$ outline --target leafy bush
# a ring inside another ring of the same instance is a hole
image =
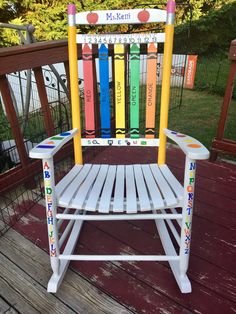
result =
[[[195,90],[203,90],[223,96],[225,91],[226,86],[229,73],[230,65],[227,54],[218,54],[220,55],[206,56],[200,56],[198,59],[196,75],[195,80]],[[236,98],[236,89],[234,89],[233,94],[233,98]]]
[[[180,25],[176,27],[175,36],[175,44],[174,49],[176,53],[186,53],[186,52],[194,54],[205,55],[219,54],[219,52],[223,52],[228,51],[231,41],[236,38],[235,30],[236,28],[236,2],[223,5],[219,10],[213,10],[209,11],[207,15],[202,17],[197,20]]]

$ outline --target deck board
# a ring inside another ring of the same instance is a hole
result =
[[[139,254],[150,254],[161,253],[161,246],[159,241],[157,241],[157,238],[155,226],[153,222],[132,222],[131,226],[126,222],[120,222],[116,229],[110,222],[108,222],[102,226],[100,222],[94,222],[93,225],[100,229],[100,233],[96,235],[101,239],[102,235],[106,244],[105,237],[101,232],[101,230],[104,231],[106,236],[115,237],[117,241],[121,241],[122,245],[128,247],[131,252],[139,252]],[[202,273],[204,273],[207,278],[206,283],[208,282],[207,288],[211,289],[212,282],[208,280],[210,279],[214,273],[214,277],[220,273],[220,274],[225,280],[216,281],[215,285],[219,294],[221,294],[224,298],[228,298],[232,300],[232,301],[236,301],[236,291],[232,287],[236,287],[236,276],[230,271],[226,271],[223,267],[215,265],[207,260],[207,254],[200,256],[196,254],[195,245],[196,241],[194,241],[192,248],[191,261],[190,265],[193,269],[194,274],[194,267],[201,263],[202,267]],[[198,282],[201,282],[202,277],[200,274],[199,278],[195,276]],[[91,234],[95,235],[95,230],[90,230]],[[162,265],[167,265],[166,263],[162,263]],[[148,231],[143,231],[148,228]],[[95,249],[98,250],[99,246]],[[221,277],[218,275],[218,279]],[[120,250],[123,248],[121,246]],[[128,241],[126,240],[128,237]]]
[[[159,300],[155,293],[153,298],[153,293],[156,289],[163,294],[163,289],[170,299],[173,292],[174,299],[178,295],[177,302],[181,296],[186,301],[186,296],[182,296],[177,287],[169,268],[160,263],[126,263],[92,262],[88,263],[80,262],[72,262],[72,268],[84,275],[99,288],[106,289],[106,292],[111,294],[128,305],[135,303],[137,312],[149,308],[150,313],[154,312]],[[134,248],[139,248],[139,253],[161,253],[161,245],[158,252],[158,242],[150,226],[151,222],[144,222],[141,229],[138,225],[130,228],[129,223],[123,222],[116,223],[116,227],[109,222],[103,223],[87,223],[81,233],[79,248],[78,252],[89,253],[106,253],[110,250],[114,253],[138,253]],[[235,291],[236,283],[235,278],[232,274],[197,256],[192,251],[191,260],[195,262],[190,264],[191,278],[193,281],[193,298],[191,302],[195,308],[199,308],[203,314],[207,303],[207,309],[219,313],[226,309],[230,310],[235,304],[229,300],[235,301]],[[152,276],[152,282],[141,284],[139,279],[135,285],[134,274],[137,279],[144,277],[144,279]],[[140,304],[139,300],[144,290],[148,296],[147,300],[152,299],[151,305],[144,300]],[[130,284],[129,290],[122,294],[121,289],[125,282]],[[194,269],[200,263],[202,267],[197,274]],[[137,232],[131,237],[131,232],[138,229],[140,230],[140,237]],[[45,236],[42,246],[47,247],[47,240]],[[127,271],[126,266],[131,268],[129,276],[126,275]],[[35,211],[35,214],[41,215],[42,207],[40,211]],[[212,279],[215,278],[213,292],[212,289]],[[132,287],[137,285],[140,287],[133,290]],[[124,241],[128,238],[129,245]],[[140,252],[140,247],[146,248]],[[164,303],[166,308],[168,308],[168,303]],[[172,299],[171,303],[177,304]],[[166,300],[163,295],[162,301]],[[147,233],[146,228],[148,229],[150,234]],[[87,235],[90,234],[89,241]],[[208,302],[209,294],[211,297]],[[103,250],[106,246],[106,251]],[[202,303],[199,301],[206,301]]]
[[[127,314],[131,312],[108,296],[100,291],[80,276],[73,271],[69,270],[63,283],[60,290],[55,294],[47,294],[46,289],[47,281],[51,274],[49,263],[49,258],[46,252],[41,249],[25,238],[14,230],[9,230],[4,237],[0,238],[0,250],[2,253],[0,256],[0,261],[1,277],[4,277],[4,280],[0,281],[1,286],[0,293],[10,304],[14,304],[15,308],[21,313],[35,313],[39,311],[41,313],[72,313],[117,313]],[[8,288],[3,284],[8,283]]]
[[[95,289],[93,293],[102,294],[100,301],[107,297],[108,304],[125,312],[146,313],[210,313],[219,314],[236,312],[236,277],[235,270],[236,248],[235,243],[236,215],[235,211],[236,205],[236,166],[222,162],[213,164],[204,161],[197,164],[196,198],[194,212],[189,274],[193,289],[192,294],[184,295],[180,293],[167,262],[72,262],[66,277],[59,291],[55,297],[74,312],[80,312],[86,308],[88,313],[95,309],[88,300],[97,298],[87,296],[83,284],[76,303],[71,297],[75,295],[74,290],[78,290],[79,284],[73,284],[66,297],[64,294],[69,282],[73,282],[73,277],[78,279],[82,276],[90,288]],[[127,221],[125,222],[90,222],[84,224],[76,251],[90,254],[121,253],[158,254],[163,252],[153,222]],[[10,261],[15,261],[16,265],[29,276],[35,268],[36,275],[34,279],[44,290],[50,273],[45,254],[40,248],[48,250],[46,231],[45,212],[43,207],[37,204],[32,209],[20,222],[15,225],[15,231],[9,230],[1,240],[4,245],[4,251],[0,250]],[[108,148],[93,159],[94,164],[99,162],[114,164],[122,161],[125,165],[130,162],[130,147],[125,150],[118,148]],[[168,165],[178,179],[183,180],[184,156],[178,149],[174,148],[167,153]],[[12,246],[11,237],[18,232],[22,234],[20,243],[29,243],[30,251],[22,244],[19,248]],[[139,147],[131,157],[132,163],[143,163],[143,150]],[[156,149],[148,149],[145,153],[145,162],[156,162]],[[35,250],[43,253],[43,260],[39,259],[41,267],[37,263],[37,259],[34,255]],[[17,250],[29,253],[23,259],[14,257],[20,254]],[[14,304],[11,299],[7,299],[0,293],[4,301],[10,305]],[[105,308],[98,307],[101,313]],[[45,271],[41,273],[42,264]],[[81,293],[86,295],[81,298]]]
[[[224,296],[221,296],[210,289],[210,284],[206,287],[200,283],[193,281],[193,292],[191,296],[182,295],[178,290],[173,276],[166,263],[158,263],[131,262],[127,263],[117,263],[120,268],[141,281],[151,287],[155,291],[163,294],[163,300],[167,295],[173,303],[179,303],[190,310],[193,308],[197,308],[200,312],[216,309],[215,313],[221,313],[230,309],[234,304],[234,303],[226,299],[227,294],[231,292],[230,285],[227,287],[224,282],[220,284],[221,286],[218,292],[222,289],[227,289],[227,291],[222,292]],[[132,230],[128,224],[123,222],[116,227],[118,228],[113,228],[112,237],[110,228],[105,227],[109,225],[111,228],[111,224],[103,224],[102,231],[89,225],[91,237],[90,249],[94,252],[105,254],[109,249],[116,252],[118,251],[122,254],[134,254],[161,253],[161,247],[158,247],[159,242],[154,235],[145,238],[143,231]],[[94,239],[98,238],[101,242],[106,244],[106,250]],[[87,264],[80,266],[86,271],[90,272],[89,265]],[[84,246],[86,246],[82,234],[80,243]],[[188,302],[189,298],[193,305],[189,309]],[[130,241],[126,241],[125,237],[121,237],[123,232]],[[232,284],[236,284],[236,282],[228,279],[228,283]],[[147,304],[143,300],[143,308],[146,308]],[[206,270],[206,265],[203,265],[203,274]],[[211,271],[218,270],[218,268],[215,268]],[[194,260],[198,262],[199,258]],[[227,275],[225,271],[223,275]],[[232,279],[231,274],[229,279]]]
[[[58,300],[52,295],[47,293],[43,287],[39,284],[37,284],[33,278],[26,274],[18,266],[1,254],[0,258],[1,280],[8,284],[8,289],[4,288],[1,289],[2,296],[10,303],[14,304],[15,308],[19,311],[23,313],[32,313],[40,312],[42,313],[48,309],[51,309],[51,313],[60,313],[62,314],[66,312],[70,314],[74,313],[59,300]]]
[[[14,314],[18,313],[13,307],[6,302],[4,301],[2,297],[0,297],[0,313],[3,314],[1,313],[8,314]]]

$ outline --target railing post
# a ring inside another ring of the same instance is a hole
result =
[[[46,130],[47,136],[52,136],[54,133],[54,126],[50,110],[47,96],[44,79],[43,77],[42,68],[40,67],[36,67],[38,68],[34,68],[34,72],[40,100],[41,104],[42,111],[44,119],[45,128]]]
[[[222,105],[220,117],[217,130],[216,136],[213,141],[210,156],[210,161],[214,162],[217,158],[218,152],[222,151],[229,154],[236,155],[236,141],[228,139],[224,137],[225,129],[226,124],[229,110],[233,94],[234,85],[236,74],[236,39],[231,42],[229,53],[229,60],[231,61],[229,73]]]
[[[24,167],[28,165],[29,164],[29,160],[24,143],[23,137],[19,123],[15,110],[12,99],[9,87],[9,84],[6,75],[1,75],[0,78],[0,89],[5,107],[7,117],[10,124],[13,136],[14,137],[18,152],[20,160],[22,167]]]
[[[71,103],[71,99],[70,88],[70,81],[69,66],[69,61],[67,60],[62,63],[64,63],[65,73],[66,74],[67,86],[69,98],[69,102]]]

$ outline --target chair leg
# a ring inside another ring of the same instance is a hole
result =
[[[195,182],[196,162],[186,157],[185,170],[184,191],[184,195],[182,213],[181,237],[180,244],[179,257],[180,255],[179,269],[180,277],[184,280],[187,276],[186,274],[188,269],[190,250],[191,235],[192,219],[193,210],[194,190]],[[184,286],[183,289],[186,290],[189,288]],[[185,291],[190,293],[191,291]]]
[[[67,269],[69,265],[69,261],[64,260],[60,262],[60,266],[59,273],[57,274],[53,273],[49,281],[48,282],[47,288],[47,292],[52,293],[56,293],[63,279]]]
[[[180,247],[179,252],[180,259],[179,264],[179,270],[180,276],[184,281],[184,278],[187,278],[187,275],[186,275],[188,268],[190,252],[191,231],[192,219],[192,214],[188,215],[189,209],[189,208],[184,207],[183,210],[183,217],[181,231]],[[184,290],[188,290],[189,288],[184,286],[183,287]],[[190,287],[190,291],[186,291],[186,293],[191,291],[191,287]],[[184,293],[185,291],[180,290]]]
[[[60,263],[59,272],[57,273],[54,272],[50,279],[48,283],[47,290],[47,291],[52,293],[56,293],[64,277],[70,262],[70,260],[61,260]],[[67,241],[67,243],[63,252],[63,254],[68,255],[69,255],[73,254],[75,246],[78,240],[83,223],[83,221],[81,220],[76,220],[71,231],[71,233]]]
[[[53,216],[47,218],[48,222],[48,234],[49,248],[50,260],[51,268],[53,272],[55,275],[56,277],[59,273],[60,264],[59,257],[59,246],[58,237],[57,220]]]
[[[48,159],[43,159],[43,171],[44,179],[45,195],[46,211],[47,227],[48,235],[49,251],[51,267],[53,272],[56,277],[59,273],[60,264],[59,257],[59,251],[58,232],[56,215],[57,213],[57,203],[55,193],[54,167],[52,158]]]
[[[181,231],[180,247],[179,252],[180,259],[179,264],[179,269],[178,269],[182,283],[182,288],[180,288],[183,293],[186,293],[191,292],[191,285],[189,286],[186,281],[187,275],[188,266],[189,262],[190,248],[191,230],[192,218],[192,214],[190,215],[187,214],[187,209],[183,207],[183,217]]]
[[[60,270],[62,266],[60,261],[59,258],[60,251],[59,244],[58,232],[56,214],[56,207],[57,206],[52,203],[50,205],[50,209],[51,213],[49,218],[48,214],[49,215],[48,205],[49,205],[46,201],[47,213],[47,221],[48,231],[49,251],[51,268],[53,272],[53,278],[59,278],[60,274]]]
[[[167,256],[168,255],[177,255],[176,251],[174,247],[168,231],[167,229],[164,221],[159,219],[156,219],[155,221],[157,228],[162,244],[164,250]],[[181,261],[168,261],[174,276],[179,287],[182,293],[190,293],[191,291],[191,284],[187,276],[188,275],[182,276],[181,276],[179,268],[180,262]]]

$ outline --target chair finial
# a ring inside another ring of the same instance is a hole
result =
[[[68,15],[75,15],[76,13],[76,8],[75,4],[68,4],[67,8],[68,12]]]
[[[167,13],[175,13],[175,7],[176,5],[175,0],[168,0],[167,5]]]

